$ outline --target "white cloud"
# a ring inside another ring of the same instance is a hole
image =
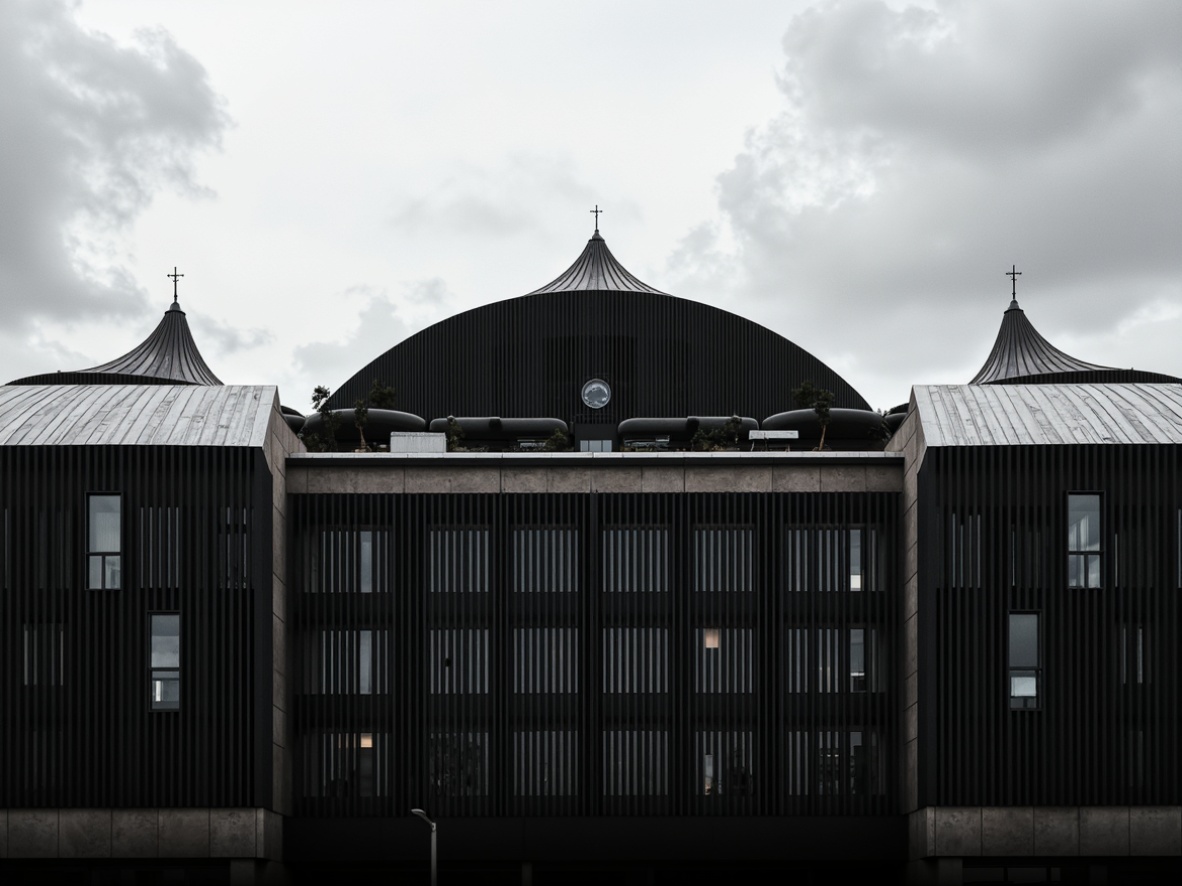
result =
[[[73,8],[62,3],[16,0],[0,4],[0,129],[5,132],[0,163],[0,291],[4,294],[5,324],[0,336],[0,377],[62,368],[51,363],[63,355],[45,342],[38,330],[44,323],[67,326],[101,317],[129,317],[143,312],[146,296],[125,268],[126,246],[120,237],[163,187],[194,195],[205,193],[193,174],[195,152],[216,148],[227,122],[221,103],[210,88],[201,65],[160,28],[140,31],[135,46],[119,46],[103,34],[82,30],[73,17]]]
[[[1177,301],[1182,259],[1177,246],[1182,228],[1182,136],[1175,122],[1182,114],[1182,72],[1175,60],[1182,37],[1182,5],[1140,2],[1135,16],[1122,3],[954,3],[931,10],[892,10],[878,1],[822,5],[795,17],[783,40],[787,59],[780,75],[785,110],[749,135],[745,149],[718,179],[718,203],[736,244],[728,251],[693,231],[673,263],[682,273],[674,291],[709,301],[721,275],[686,257],[695,252],[726,273],[748,313],[831,363],[877,406],[904,400],[910,383],[967,380],[964,368],[984,361],[1009,297],[1004,272],[1014,262],[1023,270],[1018,296],[1044,334],[1059,322],[1096,336],[1159,296],[1164,281]],[[1182,372],[1172,356],[1158,371]]]

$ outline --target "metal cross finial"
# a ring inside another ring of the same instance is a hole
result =
[[[1012,281],[1012,298],[1016,301],[1016,276],[1020,276],[1022,272],[1016,272],[1016,265],[1012,265],[1012,269],[1011,272],[1006,272],[1006,276],[1010,276]]]
[[[597,203],[594,209],[588,212],[590,212],[595,215],[595,231],[598,232],[598,215],[604,211],[598,209]]]
[[[185,275],[177,273],[177,269],[174,265],[174,273],[165,276],[174,280],[174,304],[178,301],[177,285],[179,279]]]

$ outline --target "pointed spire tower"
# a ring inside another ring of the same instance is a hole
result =
[[[1069,355],[1053,346],[1036,330],[1014,298],[1004,314],[1001,326],[992,350],[984,365],[969,384],[987,384],[1025,381],[1031,377],[1049,374],[1102,371],[1118,371],[1111,367],[1089,363]]]
[[[131,351],[109,362],[87,369],[38,375],[16,380],[9,384],[181,384],[205,386],[219,386],[223,384],[206,364],[194,340],[178,298],[176,284],[181,275],[175,272],[167,276],[174,280],[174,300],[153,332]]]
[[[1007,274],[1013,281],[1010,305],[1005,312],[995,343],[984,365],[969,383],[974,384],[1102,383],[1111,382],[1173,382],[1178,380],[1170,376],[1131,369],[1122,369],[1091,363],[1072,356],[1055,347],[1042,336],[1028,319],[1016,300],[1016,276],[1022,274],[1014,268]]]
[[[611,291],[667,294],[641,281],[624,268],[611,252],[598,229],[598,215],[604,210],[591,210],[596,216],[595,230],[582,253],[566,271],[550,283],[527,294],[529,295],[548,293],[578,291]]]

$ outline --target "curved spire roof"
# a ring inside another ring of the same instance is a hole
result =
[[[1006,311],[992,351],[981,369],[969,384],[986,384],[1055,373],[1106,371],[1118,371],[1111,367],[1088,363],[1073,357],[1056,348],[1038,333],[1014,298]]]
[[[77,371],[78,373],[129,376],[138,376],[154,380],[182,384],[218,386],[223,384],[212,372],[200,354],[178,302],[174,301],[156,328],[147,339],[126,354],[110,362],[91,368]]]
[[[582,253],[566,271],[552,282],[527,294],[532,295],[546,293],[578,291],[612,291],[666,294],[644,283],[627,271],[612,254],[597,228]]]

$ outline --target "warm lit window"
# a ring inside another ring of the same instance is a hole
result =
[[[1099,588],[1101,584],[1101,498],[1099,494],[1070,494],[1068,498],[1068,586],[1072,588]]]
[[[151,685],[150,704],[151,710],[180,710],[180,613],[152,613],[150,617],[150,679]]]
[[[88,589],[117,589],[121,587],[121,503],[119,495],[90,495],[88,499]]]
[[[1040,707],[1040,652],[1039,615],[1035,613],[1009,613],[1009,651],[1010,705],[1011,709],[1034,709]]]

